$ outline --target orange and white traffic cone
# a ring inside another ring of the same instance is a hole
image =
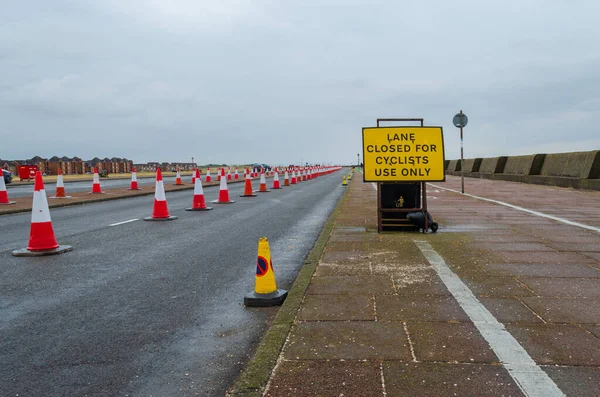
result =
[[[220,181],[221,179],[221,169],[219,166],[217,169],[217,181]],[[223,170],[223,177],[224,175],[224,168]]]
[[[257,263],[255,281],[255,291],[249,294],[244,297],[244,305],[261,307],[281,305],[288,295],[286,290],[277,289],[276,281],[273,269],[268,239],[265,237],[259,239],[258,244],[258,248]]]
[[[264,168],[261,168],[260,181],[259,190],[256,192],[261,192],[261,193],[265,192],[269,192],[271,191],[267,189],[266,181]]]
[[[220,204],[230,204],[236,202],[230,199],[228,190],[227,185],[227,180],[225,176],[225,172],[224,167],[221,171],[220,185],[219,196],[217,200],[210,201],[213,203]]]
[[[198,169],[199,168],[194,168],[192,171],[192,178],[191,183],[195,185],[196,176]]]
[[[248,169],[246,169],[245,176],[245,181],[244,194],[239,196],[242,197],[254,197],[258,196],[254,193],[252,186],[252,180],[250,176],[251,175]]]
[[[140,190],[138,185],[136,169],[134,168],[132,168],[131,173],[132,173],[132,177],[130,186],[129,190]]]
[[[239,179],[238,169],[237,165],[235,168],[234,179]]]
[[[200,174],[198,168],[195,171],[195,176],[194,193],[192,207],[185,210],[188,211],[205,211],[212,210],[212,207],[207,207],[206,204],[204,195],[202,185]]]
[[[284,174],[284,186],[290,186],[290,181],[288,171],[286,167]]]
[[[272,189],[281,189],[279,178],[279,171],[277,167],[276,167],[274,171],[274,173]]]
[[[306,168],[303,168],[302,171],[302,181],[307,181],[307,179]]]
[[[15,256],[37,256],[58,254],[72,250],[72,246],[60,245],[57,243],[53,229],[46,195],[41,172],[37,171],[35,175],[35,180],[33,197],[32,212],[29,243],[27,248],[18,250],[11,252]]]
[[[93,184],[91,193],[94,194],[99,193],[103,193],[101,189],[100,183],[99,180],[98,168],[96,167],[94,167]]]
[[[160,167],[157,167],[155,189],[155,194],[153,212],[151,217],[145,217],[144,220],[149,221],[164,221],[177,219],[177,216],[170,216],[168,209],[162,176]]]
[[[71,196],[66,196],[62,173],[62,169],[59,168],[57,178],[55,195],[49,198],[55,199],[53,198],[71,198]]]
[[[9,200],[6,186],[2,169],[0,167],[0,205],[5,205],[16,204],[15,200],[14,202]]]
[[[175,185],[183,185],[180,173],[180,167],[177,167],[176,170],[176,180]]]
[[[292,168],[291,182],[292,186],[293,184],[297,184],[297,179],[296,172],[295,168]]]
[[[229,165],[228,167],[227,176],[227,180],[232,180],[232,177]]]
[[[206,177],[205,181],[208,183],[209,182],[211,182],[211,180],[210,167],[208,167],[207,170]]]

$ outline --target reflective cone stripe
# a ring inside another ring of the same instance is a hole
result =
[[[229,194],[227,186],[227,181],[225,177],[225,172],[224,167],[221,171],[220,186],[218,202],[230,202]]]
[[[192,171],[192,181],[191,183],[195,185],[196,176],[197,174],[199,175],[197,171],[198,171],[198,168],[194,168]]]
[[[208,167],[207,170],[206,178],[206,182],[211,182],[210,167]]]
[[[136,169],[134,167],[131,172],[132,172],[132,177],[131,181],[130,190],[139,190],[138,184],[137,177]]]
[[[275,168],[273,180],[273,184],[272,188],[275,189],[281,189],[279,178],[279,173],[278,168]]]
[[[270,250],[267,237],[259,238],[258,247],[258,253],[256,274],[255,281],[255,292],[258,294],[268,294],[277,291],[275,276],[273,271]]]
[[[290,182],[287,168],[286,167],[284,174],[284,186],[290,186]]]
[[[239,168],[235,167],[234,179],[239,179],[238,169]]]
[[[59,167],[58,172],[56,186],[55,196],[53,197],[62,198],[66,197],[64,185],[63,180],[62,171]]]
[[[265,172],[264,174],[264,169],[261,169],[260,182],[259,188],[259,192],[266,192],[268,191],[266,183]]]
[[[96,167],[94,167],[93,183],[92,188],[92,193],[102,193],[100,184],[99,179],[98,168]]]
[[[33,251],[45,250],[58,248],[59,246],[56,240],[52,226],[47,199],[44,187],[42,176],[40,171],[36,171],[33,199],[30,235],[29,243],[27,249]]]
[[[194,194],[193,199],[192,208],[197,209],[203,209],[207,208],[203,191],[199,170],[196,168],[195,175]]]
[[[178,167],[177,166],[176,173],[176,181],[175,185],[181,185],[183,184],[181,178],[180,172],[180,168]]]
[[[169,213],[167,205],[166,197],[164,189],[164,185],[162,177],[161,169],[158,167],[157,169],[155,191],[154,207],[153,211],[152,218],[169,218]]]

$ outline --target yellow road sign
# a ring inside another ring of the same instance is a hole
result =
[[[396,182],[409,181],[413,182],[426,181],[445,181],[443,134],[442,127],[419,127],[407,126],[405,127],[379,127],[363,128],[363,143],[364,181],[377,182]]]

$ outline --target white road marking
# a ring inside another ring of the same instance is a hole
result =
[[[127,221],[118,222],[118,223],[111,224],[108,226],[115,226],[124,224],[132,222],[139,220],[137,217],[136,219],[127,220]]]
[[[600,228],[572,221],[562,218],[536,211],[525,208],[500,201],[486,198],[465,193],[464,195],[473,198],[501,205],[537,216],[557,221],[565,224],[582,228],[598,232],[600,233]],[[429,184],[435,187],[441,189],[461,194],[461,192],[457,190],[447,188],[438,186],[433,184]]]
[[[510,375],[526,396],[553,397],[566,396],[552,380],[535,362],[518,342],[492,314],[481,304],[472,292],[463,282],[448,266],[443,259],[431,246],[427,241],[413,240],[422,253],[435,270],[446,286],[498,357]]]
[[[375,191],[377,191],[377,184],[373,182],[371,184]]]

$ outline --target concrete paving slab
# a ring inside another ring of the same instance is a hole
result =
[[[582,252],[580,253],[584,255],[587,257],[595,260],[597,262],[593,264],[595,265],[600,264],[600,253],[596,252]]]
[[[514,277],[475,277],[464,281],[476,296],[498,297],[534,296],[536,294],[524,286]]]
[[[398,277],[394,277],[395,294],[403,296],[413,296],[417,295],[424,296],[450,296],[451,294],[441,280],[433,272],[429,271],[423,272],[416,272],[412,274],[407,274]]]
[[[504,252],[509,251],[514,251],[512,252],[521,251],[537,251],[547,251],[556,252],[557,250],[537,242],[502,242],[497,241],[493,242],[489,242],[483,243],[480,242],[467,244],[467,247],[471,247],[474,249],[481,249]]]
[[[356,396],[383,395],[383,390],[379,363],[371,361],[329,361],[282,361],[266,392],[264,397],[287,397],[291,396],[302,397],[329,396]]]
[[[567,396],[588,397],[596,397],[600,396],[600,368],[596,367],[585,367],[579,366],[575,367],[555,366],[543,366],[542,368],[551,378],[557,385]]]
[[[559,251],[568,252],[568,251],[577,252],[589,252],[598,253],[600,258],[600,235],[597,241],[583,242],[549,242],[548,245],[555,249]]]
[[[433,323],[407,323],[407,327],[417,361],[440,362],[475,363],[494,363],[499,360],[488,344],[483,338],[472,323],[447,323],[435,322]]]
[[[498,321],[502,323],[543,323],[543,320],[530,309],[526,306],[517,298],[508,298],[496,297],[492,298],[488,297],[478,297],[479,301],[483,304]]]
[[[568,365],[595,366],[600,365],[600,339],[578,326],[574,325],[550,324],[531,324],[527,325],[507,324],[506,328],[526,350],[531,357],[539,364]]]
[[[573,298],[556,298],[544,297],[540,298],[532,297],[526,297],[521,300],[535,312],[546,321],[552,323],[600,323],[600,306],[596,298],[589,299]]]
[[[372,274],[371,267],[369,263],[332,263],[320,262],[315,272],[315,277],[328,276],[353,276],[370,275]]]
[[[371,321],[375,321],[375,302],[372,295],[306,295],[302,306],[298,313],[297,320],[302,321],[355,321],[360,320]]]
[[[541,252],[504,252],[499,255],[508,263],[512,262],[517,263],[545,263],[549,264],[553,263],[558,264],[581,263],[594,263],[595,260],[579,253],[571,252]]]
[[[417,363],[384,362],[384,377],[387,396],[418,396],[422,397],[459,396],[494,397],[503,396],[524,396],[505,368],[500,365],[478,364]]]
[[[550,297],[580,297],[585,298],[600,297],[600,279],[596,278],[543,278],[523,277],[519,279],[532,290],[534,291],[536,295]]]
[[[381,295],[375,298],[377,313],[377,317],[379,321],[404,321],[408,322],[447,321],[462,322],[470,320],[461,308],[454,298],[449,296],[425,296],[419,295],[411,296]]]
[[[307,295],[352,294],[368,295],[389,294],[394,293],[392,278],[385,276],[376,276],[369,275],[365,276],[323,276],[313,279],[306,293]]]
[[[595,325],[597,326],[585,326],[586,329],[593,334],[599,338],[600,338],[600,325]]]
[[[600,270],[597,269],[587,264],[504,264],[493,263],[483,265],[490,275],[495,276],[507,276],[530,277],[587,277],[596,278],[600,277]]]
[[[362,244],[349,244],[345,242],[330,242],[332,243],[328,243],[325,249],[326,252],[335,251],[364,251]]]
[[[341,360],[368,360],[381,359],[410,361],[412,358],[407,338],[402,323],[392,322],[352,321],[354,322],[302,322],[293,327],[288,343],[284,349],[283,358],[289,360]]]

